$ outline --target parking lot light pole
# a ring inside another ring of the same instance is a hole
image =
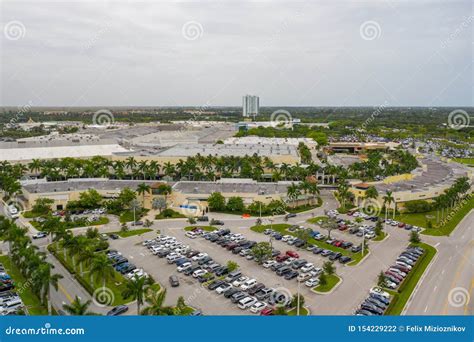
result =
[[[300,314],[300,283],[301,283],[298,279],[297,282],[297,316],[301,315]]]
[[[364,256],[365,248],[365,229],[363,226],[362,228],[363,235],[362,240],[362,256]]]

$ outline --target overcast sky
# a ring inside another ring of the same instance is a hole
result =
[[[413,106],[460,106],[473,104],[472,32],[474,20],[470,1],[423,1],[419,0],[395,1],[279,1],[251,2],[222,0],[193,2],[157,1],[1,0],[1,106],[120,106],[241,105],[241,96],[248,93],[259,95],[262,106],[364,106],[368,105]]]

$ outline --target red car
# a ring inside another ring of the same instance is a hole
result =
[[[272,308],[267,308],[263,309],[260,313],[260,315],[264,316],[268,316],[273,315],[274,309]]]
[[[407,225],[405,223],[401,222],[398,224],[399,229],[400,228],[403,228]]]
[[[277,256],[276,259],[277,262],[282,262],[290,258],[289,257],[288,255],[283,255],[281,254]]]
[[[336,241],[335,241],[333,245],[337,247],[341,247],[341,246],[343,242],[344,241],[338,241],[340,240]]]
[[[344,231],[348,229],[347,225],[343,224],[344,225],[339,226],[339,230],[342,231]]]
[[[287,256],[295,258],[299,258],[298,252],[297,254],[295,251],[287,251],[286,254]]]

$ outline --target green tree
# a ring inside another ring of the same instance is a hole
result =
[[[262,263],[262,262],[271,258],[272,252],[272,248],[269,242],[260,242],[258,243],[252,247],[251,251],[254,258],[258,263]]]
[[[331,275],[335,273],[335,268],[333,262],[329,261],[327,261],[323,263],[323,268],[324,272],[328,275]]]
[[[81,299],[76,295],[74,301],[69,304],[65,304],[63,305],[63,309],[71,315],[75,316],[92,315],[95,313],[88,311],[88,307],[90,306],[92,300],[88,300],[84,302],[81,302]]]
[[[52,205],[54,204],[54,200],[47,198],[40,198],[36,199],[35,203],[32,208],[32,212],[39,215],[46,215],[52,211]]]
[[[245,206],[242,198],[237,196],[232,196],[234,197],[230,197],[227,203],[226,208],[228,210],[234,212],[242,212],[245,210]]]
[[[419,233],[416,231],[412,230],[410,233],[410,237],[409,239],[410,243],[417,244],[421,242],[421,239]]]
[[[212,210],[219,211],[223,211],[225,208],[225,199],[223,195],[219,192],[215,192],[211,194],[207,200],[210,209]]]
[[[238,263],[237,263],[233,261],[229,260],[227,263],[227,268],[229,272],[229,273],[235,271],[239,267]]]
[[[102,196],[94,189],[90,189],[88,190],[80,193],[79,198],[79,203],[82,208],[91,209],[93,209],[99,207],[102,200]]]
[[[324,272],[320,274],[319,279],[319,285],[323,286],[327,284],[327,277],[325,273]]]
[[[374,231],[376,235],[377,236],[381,236],[383,231],[383,225],[381,220],[379,219],[378,219],[375,226]]]
[[[292,308],[297,307],[298,303],[298,294],[294,294],[292,298],[291,305]],[[305,299],[303,295],[299,294],[299,302],[300,308],[304,306],[305,302]]]
[[[168,316],[176,314],[174,309],[170,306],[165,306],[164,304],[166,297],[166,293],[167,293],[166,289],[156,291],[151,289],[147,291],[146,301],[148,305],[147,307],[143,309],[142,314],[147,315],[153,315]]]
[[[385,287],[386,285],[386,277],[383,271],[381,271],[378,276],[378,278],[377,285],[381,287]]]
[[[151,281],[149,277],[139,277],[136,275],[126,283],[126,288],[122,294],[123,298],[131,298],[137,302],[137,313],[139,316],[141,312],[139,307],[143,304],[144,296],[148,289],[151,284]]]

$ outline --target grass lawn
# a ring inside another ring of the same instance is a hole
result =
[[[334,274],[330,275],[326,275],[327,283],[326,285],[319,285],[313,288],[314,291],[323,292],[328,292],[336,286],[341,280],[337,275]]]
[[[391,291],[393,297],[391,302],[384,315],[400,315],[418,282],[426,269],[435,255],[436,253],[436,248],[424,243],[420,243],[415,245],[425,249],[425,252],[419,259],[400,286],[397,291]]]
[[[28,219],[36,218],[44,215],[37,213],[36,213],[32,211],[26,211],[21,214],[24,218],[30,218]]]
[[[454,162],[455,160],[456,162],[472,166],[474,165],[474,158],[454,158]]]
[[[217,228],[212,226],[202,226],[196,225],[198,226],[189,226],[184,228],[185,231],[191,231],[197,228],[202,229],[204,231],[212,232],[213,231],[217,230]]]
[[[335,252],[339,252],[343,255],[351,257],[352,261],[348,265],[352,266],[357,264],[363,257],[361,253],[353,253],[349,250],[348,250],[334,246],[323,241],[317,240],[313,238],[308,239],[308,243],[315,245],[321,248],[327,249]],[[270,228],[277,231],[283,235],[291,235],[296,236],[296,234],[287,230],[292,225],[288,224],[274,224],[272,225],[263,225],[255,226],[251,227],[251,231],[252,230],[259,233],[263,233],[264,230]],[[291,246],[288,247],[291,249]]]
[[[436,222],[437,215],[436,211],[432,211],[424,213],[403,213],[395,215],[395,220],[425,228],[426,228],[422,233],[426,235],[441,236],[449,235],[453,231],[457,225],[470,211],[470,210],[474,208],[474,197],[471,197],[451,218],[444,226],[439,227],[427,228],[427,220],[426,217],[431,217],[433,227]],[[393,217],[389,215],[389,218]]]
[[[145,228],[141,229],[136,229],[130,230],[123,232],[124,231],[119,231],[108,233],[107,233],[108,235],[113,234],[119,235],[120,237],[124,238],[132,236],[139,235],[152,231],[153,230],[148,228]]]
[[[441,236],[445,236],[445,235],[449,236],[459,223],[474,207],[474,196],[472,196],[458,211],[454,213],[449,221],[444,225],[442,227],[426,229],[421,233],[426,235]]]
[[[386,234],[383,230],[380,235],[375,237],[373,240],[374,241],[381,241],[386,237],[387,233]]]
[[[318,221],[320,221],[324,222],[328,220],[328,217],[326,216],[316,216],[318,217],[311,218],[307,220],[308,223],[313,224],[318,224]]]
[[[128,210],[121,213],[119,219],[120,223],[132,222],[134,219],[134,214],[132,210]],[[135,217],[137,221],[141,219],[140,218],[148,212],[148,210],[147,209],[143,209],[135,212]]]
[[[48,313],[47,308],[42,305],[40,299],[31,291],[31,287],[29,281],[27,281],[16,266],[7,255],[0,256],[0,261],[4,266],[7,272],[12,278],[15,284],[15,288],[20,296],[23,302],[27,308],[30,315],[47,315]]]
[[[309,311],[305,308],[304,307],[300,307],[300,316],[305,316],[309,315]],[[290,310],[286,313],[290,316],[296,316],[297,314],[297,308],[294,308]]]
[[[171,209],[165,209],[160,213],[155,216],[156,221],[157,220],[175,218],[186,218],[186,216],[178,212]]]
[[[89,272],[89,265],[83,263],[83,271],[81,275],[79,262],[76,261],[76,268],[73,267],[73,259],[68,251],[65,260],[62,248],[57,249],[57,243],[50,245],[49,249],[54,252],[55,257],[59,260],[87,291],[92,296],[95,290],[103,286],[103,281],[95,275],[92,280]],[[111,290],[113,294],[113,306],[124,304],[130,301],[122,297],[122,293],[125,289],[127,280],[123,275],[118,272],[114,272],[114,276],[106,280],[105,286]]]

